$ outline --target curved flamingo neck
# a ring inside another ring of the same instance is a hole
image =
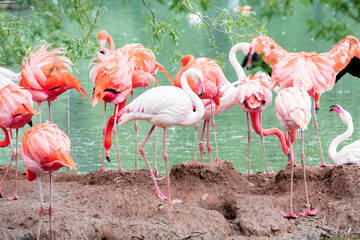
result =
[[[332,140],[329,146],[329,148],[328,153],[330,158],[333,162],[335,165],[340,164],[342,163],[338,161],[341,160],[337,158],[337,153],[338,155],[337,149],[336,151],[338,145],[342,142],[348,138],[352,135],[354,129],[352,119],[350,118],[351,119],[347,119],[347,121],[345,124],[348,126],[346,131],[342,134],[341,134]]]
[[[195,61],[195,57],[191,55],[185,55],[181,60],[181,64],[182,68],[185,68],[185,70],[190,68],[191,64]]]
[[[287,145],[286,140],[283,134],[279,129],[275,128],[272,128],[268,129],[262,129],[263,136],[275,135],[279,138],[281,145],[283,151],[285,155],[288,155],[289,154],[289,150]],[[256,112],[257,113],[250,113],[252,125],[255,132],[260,135],[261,131],[260,124],[260,113]]]
[[[236,44],[232,47],[229,53],[229,60],[231,64],[235,70],[237,75],[238,80],[241,80],[246,77],[246,75],[243,69],[239,63],[236,57],[236,52],[239,50],[241,50],[246,56],[249,52],[250,48],[250,44],[245,42],[244,42]]]
[[[2,127],[0,128],[4,131],[5,137],[6,138],[2,141],[0,141],[0,147],[5,147],[9,145],[10,144],[10,140],[8,132],[6,129],[7,128]]]
[[[106,39],[109,45],[109,50],[111,51],[115,51],[115,45],[113,39],[110,35],[111,34],[107,34],[107,38]]]
[[[202,102],[198,96],[193,92],[189,85],[186,78],[191,77],[195,82],[196,80],[194,79],[198,79],[199,76],[195,77],[197,75],[199,75],[194,71],[189,70],[189,71],[184,72],[181,77],[180,80],[181,87],[184,91],[189,97],[195,107],[196,111],[192,112],[187,119],[186,122],[187,125],[191,125],[199,121],[204,115],[205,111],[204,106]]]

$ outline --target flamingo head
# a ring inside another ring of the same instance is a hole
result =
[[[100,53],[104,54],[105,52],[105,45],[108,37],[108,33],[105,30],[101,30],[98,34],[98,39],[100,47]]]
[[[340,117],[342,121],[346,124],[351,120],[352,122],[352,118],[350,113],[343,109],[340,105],[336,104],[332,106],[331,106],[329,111],[335,111]]]
[[[194,56],[190,55],[186,55],[182,57],[181,62],[181,66],[184,67],[188,65],[190,63],[194,61]]]

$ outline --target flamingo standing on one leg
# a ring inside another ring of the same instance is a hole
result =
[[[307,186],[305,167],[304,141],[304,130],[306,130],[311,118],[311,101],[310,97],[306,91],[302,89],[295,87],[290,87],[282,90],[277,96],[275,100],[276,114],[279,123],[283,126],[290,136],[292,132],[297,131],[300,127],[301,131],[301,138],[302,150],[301,161],[303,169],[305,188],[306,197],[307,205],[307,210],[303,213],[300,214],[301,216],[314,215],[317,213],[317,209],[310,210],[310,207]],[[290,201],[290,210],[288,214],[281,212],[284,217],[291,218],[298,218],[294,213],[293,215],[292,206],[293,184],[293,171],[294,165],[291,161],[291,178]],[[292,145],[289,137],[290,155],[290,160],[293,161],[293,154]]]
[[[246,76],[244,71],[240,65],[236,57],[236,52],[240,50],[246,55],[248,55],[250,48],[250,43],[243,42],[234,45],[231,49],[229,55],[229,60],[236,72],[238,80],[242,83],[238,85],[239,92],[244,96],[238,96],[240,101],[239,103],[241,108],[245,111],[247,116],[248,134],[248,175],[250,175],[250,144],[251,136],[249,118],[249,114],[250,114],[252,125],[256,133],[260,135],[262,140],[264,152],[265,159],[267,163],[267,160],[263,140],[263,136],[275,135],[279,138],[283,151],[285,155],[289,156],[289,151],[284,136],[280,130],[276,128],[266,129],[262,129],[261,122],[261,112],[257,112],[260,108],[254,111],[254,109],[247,107],[244,101],[252,96],[252,99],[258,99],[260,95],[261,97],[263,92],[267,95],[273,95],[267,89],[268,84],[262,85],[255,82],[251,82],[246,80]],[[269,77],[263,74],[258,73],[260,78],[267,82]],[[260,87],[257,91],[255,86]],[[268,169],[266,173],[269,173]],[[261,94],[258,93],[261,91]],[[271,102],[272,96],[270,100]],[[269,103],[268,101],[266,105]],[[266,107],[265,105],[262,107]]]
[[[281,82],[281,88],[286,88],[291,86],[295,86],[306,90],[313,99],[313,105],[314,123],[317,134],[322,162],[320,167],[328,166],[324,161],[316,116],[320,106],[319,97],[325,91],[331,90],[336,82],[347,72],[357,77],[360,77],[360,43],[358,39],[352,36],[348,36],[335,45],[329,52],[318,54],[314,52],[307,53],[307,52],[290,53],[276,44],[274,40],[266,36],[262,35],[254,39],[250,44],[251,48],[250,55],[247,59],[249,60],[248,64],[251,65],[251,61],[254,57],[254,54],[261,54],[264,61],[269,64],[272,69],[272,82],[274,86]]]
[[[210,99],[210,107],[213,106],[212,102],[216,103],[216,108],[220,105],[220,98],[223,93],[220,90],[222,83],[227,82],[226,78],[222,70],[218,64],[214,60],[207,58],[199,58],[195,59],[194,56],[186,55],[181,60],[182,69],[177,73],[174,79],[174,83],[176,87],[181,87],[181,77],[183,73],[187,70],[191,68],[197,69],[201,71],[204,77],[205,93],[199,98],[204,99]],[[204,120],[204,125],[201,138],[199,145],[201,157],[203,163],[203,141],[205,130],[206,125],[207,127],[207,148],[210,162],[212,162],[211,153],[211,146],[209,140],[209,129],[210,119],[206,119],[208,120]],[[216,109],[213,109],[211,109],[213,119],[212,124],[214,132],[216,158],[215,162],[221,161],[219,159],[216,139],[215,122],[215,113]],[[194,92],[198,92],[197,85],[189,77],[188,83]],[[197,135],[198,123],[196,123],[195,128],[195,137]],[[194,156],[194,163],[196,163],[196,159]],[[195,149],[196,147],[196,137],[195,138]]]
[[[164,73],[172,84],[172,80],[169,74],[163,66],[156,61],[154,53],[149,49],[138,43],[127,44],[121,48],[115,50],[115,45],[113,40],[109,33],[102,29],[98,34],[98,38],[100,47],[100,52],[105,54],[105,46],[106,42],[108,43],[110,52],[118,51],[128,56],[129,65],[132,76],[132,87],[131,94],[132,100],[134,100],[133,89],[135,88],[144,87],[146,91],[148,86],[151,82],[158,84],[155,77],[158,71],[164,72]],[[137,145],[138,125],[137,121],[135,121],[135,168],[137,168]],[[103,132],[105,130],[105,118],[104,120]],[[155,159],[156,157],[156,147],[155,149]],[[157,173],[157,168],[153,170]]]
[[[45,173],[50,173],[50,204],[49,208],[50,226],[50,239],[53,239],[52,228],[52,192],[53,180],[52,173],[63,167],[71,168],[77,170],[74,162],[70,155],[70,138],[58,128],[57,125],[50,123],[43,123],[34,126],[24,133],[20,150],[23,161],[26,168],[26,176],[29,181],[33,181],[38,178],[41,205],[39,213],[40,217],[37,234],[37,239],[40,239],[40,233],[44,208],[41,180],[41,175]]]
[[[187,82],[187,78],[190,76],[197,85],[198,92],[197,93],[201,95],[204,91],[203,75],[198,69],[189,69],[182,74],[181,79],[181,88],[170,86],[162,86],[151,89],[143,93],[127,106],[121,110],[118,114],[110,118],[107,127],[105,135],[105,145],[107,157],[109,156],[111,144],[111,130],[114,124],[114,118],[117,118],[117,123],[121,125],[127,122],[137,120],[146,120],[153,125],[150,131],[141,145],[140,144],[139,150],[143,157],[147,165],[155,185],[156,191],[158,197],[171,202],[170,191],[170,183],[168,163],[168,155],[166,151],[166,140],[167,128],[175,125],[182,126],[189,126],[194,124],[200,120],[204,114],[204,105],[197,95],[191,89]],[[167,192],[167,196],[164,196],[161,192],[158,186],[153,172],[145,155],[144,147],[148,139],[156,126],[164,128],[163,156],[165,161],[166,170]]]
[[[130,68],[128,62],[128,56],[116,51],[108,51],[104,54],[98,53],[93,59],[90,64],[95,64],[90,71],[90,75],[95,85],[93,96],[91,102],[95,106],[100,101],[104,101],[104,119],[103,134],[105,131],[106,103],[110,103],[115,104],[115,109],[114,114],[124,107],[128,96],[130,95],[132,89],[131,74]],[[119,167],[119,171],[123,171],[120,161],[119,151],[116,128],[114,126],[113,130],[115,137],[118,156]],[[104,154],[103,152],[100,171],[104,171],[103,163],[104,159]]]
[[[329,146],[328,153],[330,158],[335,165],[339,165],[349,163],[354,163],[360,166],[360,139],[354,142],[345,146],[338,152],[336,150],[339,144],[351,136],[353,132],[354,128],[351,115],[348,111],[344,110],[341,106],[336,104],[330,107],[330,111],[334,111],[338,114],[345,125],[347,125],[347,130],[342,134],[332,140]]]
[[[0,197],[7,173],[12,163],[13,159],[15,159],[15,188],[14,195],[7,199],[14,200],[18,199],[17,190],[17,173],[18,151],[18,129],[24,127],[28,122],[31,127],[31,120],[33,115],[38,113],[31,107],[33,103],[31,93],[21,87],[20,87],[15,84],[10,84],[0,89],[0,126],[3,130],[5,134],[5,140],[0,143],[0,147],[5,147],[11,142],[12,153],[10,161],[3,178],[2,182],[0,186]],[[16,140],[15,151],[11,137],[11,128],[16,129]]]
[[[41,102],[48,101],[50,122],[52,122],[51,109],[50,103],[58,98],[59,95],[68,90],[74,88],[79,92],[84,100],[83,93],[86,97],[87,95],[80,82],[70,73],[72,63],[70,59],[65,56],[57,55],[63,53],[61,48],[56,48],[51,51],[47,51],[51,44],[44,44],[46,45],[39,46],[32,49],[28,49],[27,54],[22,61],[21,70],[21,75],[22,77],[19,85],[23,87],[32,94],[32,99],[38,103],[39,121],[41,124]]]

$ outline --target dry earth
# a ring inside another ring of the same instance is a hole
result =
[[[289,211],[290,170],[282,170],[275,174],[268,175],[260,173],[249,176],[239,174],[228,160],[217,164],[208,164],[190,165],[185,163],[176,165],[171,169],[171,190],[173,198],[181,199],[182,203],[172,204],[156,197],[153,184],[148,171],[143,169],[120,173],[116,171],[96,172],[81,174],[62,172],[55,173],[53,209],[54,239],[249,239],[315,239],[329,237],[360,237],[360,168],[354,165],[348,165],[326,168],[306,167],[311,206],[318,209],[318,214],[314,217],[301,217],[297,219],[287,219],[281,216],[279,211]],[[5,199],[13,193],[14,179],[14,170],[12,169],[5,184],[3,191],[4,198],[0,198],[0,239],[35,239],[38,221],[39,199],[37,182],[27,182],[24,172],[20,172],[18,193],[19,199],[13,202]],[[301,168],[295,168],[294,212],[298,213],[305,210],[305,195]],[[49,220],[46,214],[42,227],[41,239],[49,239]],[[43,178],[43,187],[46,208],[49,203],[49,187],[48,176]],[[159,185],[165,193],[165,180],[160,180]],[[5,171],[5,167],[0,167],[1,180]]]

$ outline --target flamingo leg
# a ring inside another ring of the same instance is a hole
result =
[[[16,151],[15,155],[14,153],[13,145],[12,148],[15,160],[15,189],[14,194],[13,196],[8,198],[8,200],[16,200],[18,199],[17,190],[17,171],[18,155],[18,129],[16,129]]]
[[[259,114],[259,116],[260,130],[260,134],[263,148],[265,161],[266,165],[266,170],[267,174],[270,174],[268,167],[267,157],[266,154],[264,142],[263,137],[264,137],[263,134],[261,115],[261,111]]]
[[[332,166],[327,164],[326,164],[324,160],[322,149],[320,138],[319,132],[318,129],[317,117],[315,107],[315,94],[312,96],[313,100],[313,109],[314,123],[317,135],[320,151],[321,156],[322,160],[322,162],[320,166],[318,167],[325,167]]]
[[[120,157],[118,141],[117,137],[117,133],[116,126],[117,122],[115,121],[117,120],[115,117],[114,121],[113,132],[116,144],[117,154],[118,158],[119,170],[117,171],[122,172],[127,172],[123,170],[121,166]],[[117,104],[116,103],[115,108],[114,116],[118,113],[118,109],[119,105]]]
[[[39,118],[39,125],[41,122],[41,104],[42,103],[38,102],[38,106]]]
[[[155,126],[154,133],[154,173],[155,175],[159,175],[157,164],[156,149],[156,128]]]
[[[137,154],[138,138],[138,122],[139,121],[135,120],[135,126],[134,124],[135,132],[135,168],[136,170],[138,166],[136,165],[138,165],[137,160],[138,160],[137,158]],[[134,100],[134,95],[133,91],[131,91],[131,96],[133,102]]]
[[[197,140],[197,139],[198,123],[198,121],[195,125],[195,137],[194,152],[194,161],[191,163],[189,163],[195,165],[197,164],[196,157]]]
[[[210,136],[210,120],[206,120],[207,128],[206,126],[207,136],[207,141],[206,145],[208,153],[209,158],[209,162],[212,163],[211,151]]]
[[[168,155],[166,149],[166,137],[167,129],[168,128],[164,127],[163,148],[163,157],[165,162],[166,172],[167,191],[167,196],[166,200],[171,202],[170,189],[170,180],[168,164]]]
[[[102,133],[103,131],[103,143],[105,139],[105,132],[106,116],[106,102],[104,102],[104,111],[103,126]],[[103,164],[104,162],[104,150],[105,152],[104,144],[102,144],[102,157],[101,166],[99,170],[101,171],[105,171]]]
[[[144,140],[142,144],[140,145],[139,150],[139,151],[144,159],[147,166],[149,170],[155,186],[157,195],[160,198],[164,200],[166,200],[166,198],[161,192],[157,183],[153,172],[145,154],[144,147],[150,136],[155,128],[155,126],[154,124]]]
[[[68,135],[70,138],[70,110],[69,112],[70,107],[69,102],[70,102],[70,98],[69,91],[67,91],[67,119],[68,123],[67,130]],[[69,168],[68,169],[69,171]]]
[[[291,143],[291,138],[289,137],[290,154],[291,164],[291,177],[290,194],[290,210],[288,214],[285,213],[280,211],[280,212],[284,217],[289,218],[297,218],[299,217],[294,214],[293,215],[292,207],[293,189],[293,175],[294,175],[293,171],[294,167],[293,160],[293,151]],[[290,130],[288,130],[288,136],[290,136]]]
[[[49,115],[50,123],[52,123],[52,119],[51,110],[51,105],[50,101],[48,101],[49,109]]]
[[[212,124],[214,135],[215,148],[216,154],[216,159],[214,163],[221,162],[218,155],[218,150],[217,145],[216,134],[215,125],[216,127],[215,116],[215,111],[213,109],[212,101],[210,101],[212,116]]]
[[[250,177],[250,150],[251,134],[250,128],[249,117],[249,113],[246,113],[247,120],[248,132],[247,131],[248,137],[248,174]]]
[[[304,179],[305,189],[307,204],[307,210],[299,215],[304,216],[312,216],[316,215],[317,211],[317,209],[310,210],[310,206],[308,194],[307,184],[306,177],[305,162],[304,145],[304,131],[301,131],[301,141],[302,149],[301,162],[303,169]]]
[[[206,124],[207,120],[204,120],[204,122],[201,138],[199,144],[199,148],[201,156],[201,162],[204,163],[204,155],[203,157],[204,152],[203,149],[204,151],[204,146],[203,141],[205,132]]]
[[[10,160],[10,162],[5,172],[2,182],[0,186],[0,199],[2,196],[2,194],[1,194],[3,186],[5,182],[6,176],[9,170],[13,160],[15,157],[15,153],[13,148],[12,139],[11,137],[10,140],[12,150],[12,154]],[[9,136],[11,136],[11,132],[10,129],[7,129]]]
[[[53,176],[51,172],[50,174],[50,205],[48,210],[50,221],[50,238],[51,240],[53,239],[52,224],[52,196],[53,180]]]
[[[42,219],[44,208],[43,196],[42,191],[41,177],[38,173],[37,177],[39,188],[40,194],[40,198],[41,204],[39,214],[40,220],[39,218],[39,223],[37,231],[37,240],[41,239],[40,238],[40,234],[42,222]]]

